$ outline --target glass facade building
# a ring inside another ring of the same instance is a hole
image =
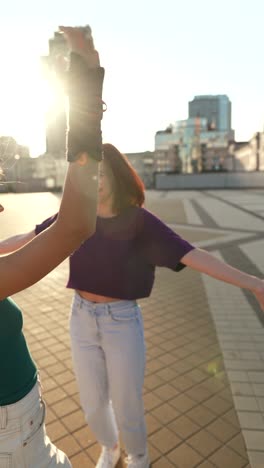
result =
[[[189,118],[196,118],[194,117],[206,118],[208,123],[208,130],[214,130],[222,132],[231,131],[231,102],[227,95],[202,95],[200,96],[195,96],[193,100],[189,102]]]

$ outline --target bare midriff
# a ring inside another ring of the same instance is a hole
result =
[[[76,290],[79,295],[84,299],[93,302],[102,303],[119,301],[120,300],[119,298],[115,298],[103,296],[95,294],[80,290]]]

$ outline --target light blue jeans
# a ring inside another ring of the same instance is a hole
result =
[[[96,303],[85,300],[75,293],[70,321],[70,331],[72,348],[73,364],[79,388],[81,404],[85,414],[86,420],[99,442],[108,447],[113,447],[118,439],[118,429],[120,431],[127,453],[133,455],[145,454],[147,441],[142,394],[145,368],[145,348],[142,317],[140,308],[135,301],[123,301],[104,303]]]
[[[24,398],[13,404],[4,406],[0,406],[0,468],[71,468],[71,464],[65,454],[54,446],[46,434],[45,423],[45,405],[42,399],[39,382],[37,382],[33,388]]]

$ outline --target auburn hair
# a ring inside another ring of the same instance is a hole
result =
[[[117,149],[113,144],[105,143],[103,146],[104,161],[110,169],[113,180],[113,210],[117,213],[119,213],[128,207],[132,205],[141,207],[145,201],[144,184],[139,176],[128,160],[128,158]]]

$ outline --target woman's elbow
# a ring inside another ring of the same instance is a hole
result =
[[[182,257],[181,262],[183,264],[187,266],[192,267],[194,263],[194,261],[197,257],[197,253],[199,256],[199,253],[200,249],[196,248],[194,248]]]

